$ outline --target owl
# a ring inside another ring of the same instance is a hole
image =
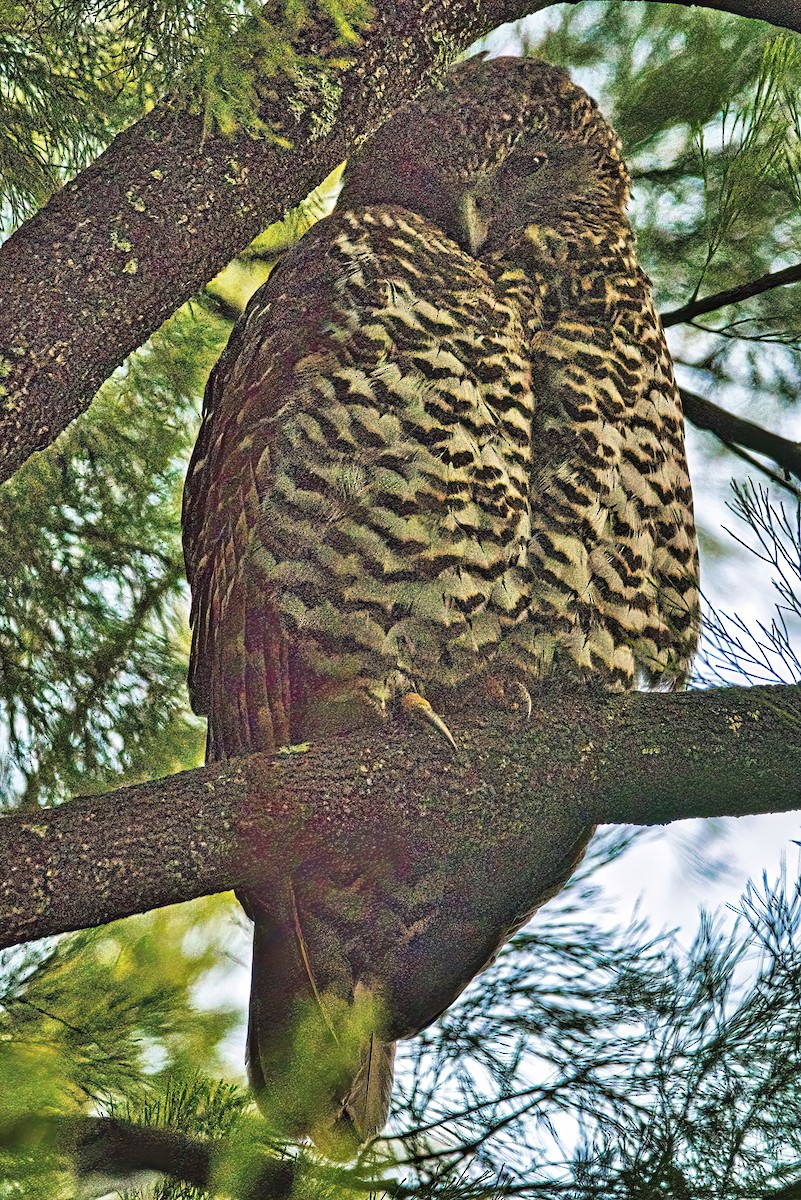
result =
[[[588,95],[560,68],[536,60],[476,58],[460,65],[395,116],[352,157],[335,212],[306,234],[253,297],[210,378],[184,497],[184,548],[192,596],[191,700],[208,719],[208,759],[216,760],[418,717],[440,730],[430,754],[448,756],[460,707],[479,703],[509,705],[542,685],[612,689],[682,686],[690,669],[698,631],[698,563],[680,401],[665,340],[626,215],[629,183],[618,140]],[[537,905],[562,886],[590,831],[564,848],[546,892],[532,896],[529,912],[505,911],[503,896],[468,928],[448,923],[445,885],[433,867],[402,878],[393,864],[336,859],[322,847],[315,863],[288,863],[284,890],[240,896],[255,925],[247,1058],[250,1082],[271,1126],[284,1138],[309,1136],[331,1157],[346,1158],[385,1125],[395,1043],[435,1020]],[[443,929],[449,930],[448,970],[434,977],[427,967]]]

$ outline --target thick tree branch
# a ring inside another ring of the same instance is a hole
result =
[[[109,148],[0,248],[0,481],[7,478],[35,450],[46,446],[83,410],[106,377],[178,307],[212,277],[264,227],[295,205],[345,157],[358,135],[371,132],[424,83],[443,58],[443,47],[459,50],[495,26],[543,6],[548,0],[488,0],[480,6],[469,0],[420,4],[399,0],[395,5],[377,5],[375,18],[356,53],[336,42],[332,29],[309,23],[293,41],[298,54],[331,64],[331,79],[315,91],[306,78],[295,84],[284,74],[268,78],[259,117],[285,144],[240,133],[230,137],[204,135],[203,119],[164,103],[114,140]],[[333,65],[350,52],[349,67]],[[328,110],[341,85],[336,112]]]
[[[249,1119],[229,1137],[197,1137],[176,1128],[141,1125],[114,1117],[80,1116],[46,1116],[34,1114],[0,1126],[0,1150],[30,1154],[33,1147],[67,1156],[78,1179],[89,1182],[98,1177],[124,1185],[133,1175],[145,1171],[156,1171],[176,1182],[188,1183],[209,1193],[239,1200],[289,1200],[299,1180],[307,1188],[311,1172],[327,1191],[369,1194],[378,1191],[397,1200],[410,1200],[417,1192],[390,1179],[372,1178],[357,1166],[338,1166],[316,1162],[312,1168],[305,1158],[280,1157],[269,1141],[267,1127]]]
[[[685,7],[699,6],[725,12],[744,17],[761,20],[795,31],[801,31],[801,7],[798,0],[673,0]],[[623,0],[629,3],[637,3],[641,0]],[[575,3],[579,0],[569,0]]]
[[[108,1117],[47,1117],[32,1115],[0,1129],[0,1148],[14,1152],[34,1146],[68,1155],[78,1178],[86,1181],[96,1173],[122,1181],[136,1171],[155,1170],[177,1182],[185,1182],[233,1200],[281,1200],[292,1195],[299,1179],[309,1181],[308,1164],[289,1158],[278,1159],[272,1151],[260,1148],[257,1137],[250,1140],[194,1137],[174,1128],[147,1127]],[[355,1168],[315,1165],[314,1173],[347,1194],[381,1194],[396,1200],[412,1200],[420,1191],[385,1175],[372,1178]],[[801,1184],[797,1181],[764,1195],[763,1200],[801,1200]],[[605,1196],[603,1189],[584,1187],[585,1195]],[[531,1180],[522,1185],[523,1192],[531,1193]],[[507,1188],[513,1196],[519,1189]],[[564,1194],[573,1194],[568,1186]]]
[[[357,136],[370,132],[425,81],[442,58],[442,48],[460,49],[498,25],[549,6],[552,0],[431,0],[426,5],[399,0],[393,5],[376,5],[376,15],[348,69],[332,66],[330,81],[315,93],[280,76],[270,77],[260,114],[267,127],[291,143],[292,153],[271,139],[253,140],[242,132],[230,138],[203,135],[202,119],[163,103],[119,137],[100,158],[57,195],[0,248],[0,483],[34,451],[48,445],[88,404],[95,391],[116,366],[266,225],[310,191],[347,153]],[[801,12],[795,0],[706,0],[706,5],[801,30]],[[328,28],[306,26],[295,44],[298,53],[333,62],[344,55]],[[342,90],[334,113],[328,110],[341,82]]]
[[[719,12],[732,12],[737,17],[751,17],[755,20],[766,20],[772,25],[781,25],[783,29],[793,29],[797,32],[801,32],[801,6],[798,0],[675,0],[676,4],[681,4],[687,9],[697,5],[702,8],[715,8]],[[638,0],[624,0],[629,4],[637,4]]]
[[[712,432],[726,445],[738,446],[770,458],[784,471],[801,480],[801,443],[796,443],[775,434],[759,425],[729,413],[697,394],[681,389],[682,400],[685,416],[698,428]]]
[[[48,1123],[56,1137],[56,1145],[59,1150],[70,1154],[80,1178],[98,1172],[123,1177],[142,1171],[153,1170],[202,1188],[211,1183],[214,1143],[193,1138],[176,1129],[140,1126],[119,1119],[86,1117],[56,1120]],[[45,1124],[33,1118],[31,1122],[21,1122],[21,1133],[26,1124]]]
[[[257,886],[266,895],[300,865],[323,872],[331,859],[375,864],[383,886],[427,878],[435,863],[448,898],[443,908],[450,929],[455,913],[490,914],[513,896],[519,912],[554,879],[591,824],[605,822],[663,823],[683,818],[771,812],[801,807],[801,688],[779,686],[669,694],[632,694],[610,697],[560,690],[539,692],[531,720],[473,713],[450,716],[461,749],[456,757],[435,737],[394,728],[379,738],[356,734],[273,760],[261,755],[196,770],[37,813],[13,814],[0,819],[0,945],[5,946],[242,885]]]

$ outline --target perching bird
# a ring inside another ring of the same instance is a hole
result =
[[[629,185],[617,138],[588,96],[560,69],[538,61],[472,59],[400,112],[352,159],[336,211],[309,231],[252,299],[210,379],[185,493],[184,546],[192,596],[191,698],[195,711],[207,715],[209,760],[261,751],[379,723],[403,709],[444,720],[463,703],[484,697],[500,703],[549,677],[613,688],[682,685],[689,671],[698,629],[697,557],[680,403],[666,344],[625,213]],[[435,1019],[522,918],[520,914],[457,954],[460,969],[433,995],[420,979],[404,992],[381,975],[393,947],[425,935],[425,895],[407,903],[364,886],[358,863],[326,864],[325,870],[288,880],[284,897],[243,897],[256,926],[247,1062],[254,1091],[274,1127],[288,1137],[310,1134],[325,1152],[344,1157],[384,1126],[391,1090],[393,1038],[411,1035]],[[569,875],[581,846],[568,846],[548,895]]]

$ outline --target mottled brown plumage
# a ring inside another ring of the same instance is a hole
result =
[[[625,214],[629,186],[617,139],[586,94],[549,64],[506,59],[467,62],[388,123],[352,161],[337,211],[307,234],[254,297],[211,378],[185,496],[185,552],[193,597],[192,702],[209,720],[209,758],[228,757],[383,721],[410,690],[427,695],[444,716],[469,700],[553,677],[608,687],[675,686],[686,680],[697,636],[697,560],[679,400],[667,348]],[[449,1004],[523,916],[499,911],[472,944],[453,947],[453,978],[430,994],[424,978],[405,984],[390,963],[426,937],[426,888],[402,897],[390,868],[376,884],[374,864],[320,862],[306,879],[294,874],[283,897],[243,898],[256,923],[249,1042],[250,1076],[268,1118],[287,1136],[310,1133],[328,1153],[345,1155],[383,1126],[391,1089],[392,1039],[413,1034]],[[568,845],[548,895],[570,874],[578,847]]]

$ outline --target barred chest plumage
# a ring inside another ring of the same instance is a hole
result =
[[[230,569],[246,592],[248,613],[260,613],[259,627],[280,632],[292,663],[293,691],[276,714],[273,744],[360,723],[353,706],[387,705],[404,675],[420,688],[452,689],[486,670],[527,605],[532,404],[531,365],[523,354],[525,314],[519,299],[506,299],[478,264],[422,217],[387,207],[337,214],[311,232],[247,316],[232,364],[224,357],[216,371],[244,402],[228,412],[224,403],[210,417],[202,462],[229,479],[246,468],[253,492],[249,530]],[[260,352],[270,329],[296,313],[295,344],[278,360]],[[273,642],[262,645],[254,617],[244,663],[246,678],[261,676]],[[220,528],[204,528],[211,554],[238,543],[231,512],[219,512]],[[322,320],[304,302],[311,270],[325,299]],[[211,704],[212,722],[239,721],[239,705]],[[263,412],[264,399],[278,392],[292,395],[288,404]],[[229,592],[217,596],[218,627],[225,624]],[[259,338],[249,341],[249,328],[259,328]]]
[[[621,212],[600,222],[572,212],[558,228],[529,225],[517,246],[494,255],[489,265],[503,293],[524,301],[535,404],[532,430],[530,602],[517,638],[531,678],[543,678],[557,669],[560,675],[609,687],[630,687],[642,682],[672,687],[686,679],[698,637],[698,566],[680,397],[648,281],[637,263],[633,234]]]

